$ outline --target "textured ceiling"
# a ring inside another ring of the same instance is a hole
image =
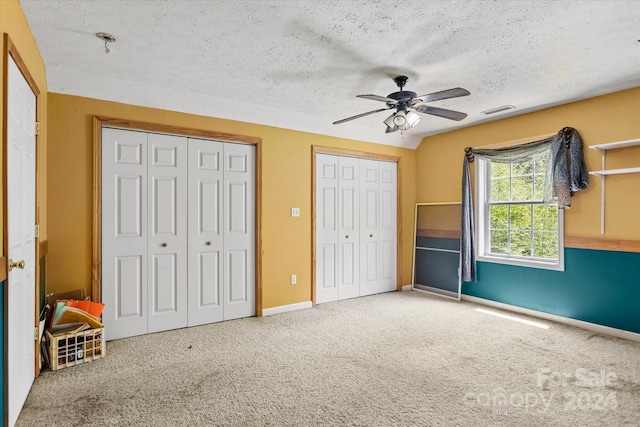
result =
[[[45,63],[49,91],[257,123],[391,145],[414,148],[424,136],[640,85],[640,1],[325,1],[191,1],[164,1],[20,0]],[[460,86],[472,92],[470,96],[433,102],[429,105],[463,111],[470,115],[460,123],[428,115],[411,131],[384,134],[386,111],[339,125],[330,124],[336,120],[384,107],[384,103],[355,97],[359,94],[385,95],[398,90],[391,78],[402,73],[410,77],[405,89],[424,94]],[[95,32],[109,32],[118,38],[107,55]],[[517,109],[489,116],[480,111],[508,104]]]

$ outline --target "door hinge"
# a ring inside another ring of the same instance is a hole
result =
[[[36,326],[34,328],[34,339],[35,341],[39,340],[39,328],[40,327]]]
[[[34,233],[36,238],[39,238],[39,225],[37,224],[36,223]]]
[[[35,122],[35,135],[40,135],[40,122]]]

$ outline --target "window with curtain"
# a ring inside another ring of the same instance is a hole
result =
[[[544,185],[549,163],[549,150],[520,156],[503,158],[478,157],[476,165],[477,203],[478,260],[559,270],[563,270],[563,211],[555,204],[544,203]]]
[[[573,194],[588,187],[588,173],[584,160],[582,138],[574,128],[564,127],[553,136],[538,141],[507,147],[492,149],[475,149],[466,146],[462,174],[462,207],[460,260],[461,266],[461,280],[466,281],[476,281],[476,259],[510,264],[559,270],[564,270],[563,211],[570,208]],[[477,220],[475,217],[469,164],[477,160],[476,173]]]

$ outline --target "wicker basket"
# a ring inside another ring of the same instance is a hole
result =
[[[104,337],[104,328],[88,329],[81,332],[55,336],[46,331],[46,336],[48,341],[48,345],[50,366],[52,370],[56,370],[92,361],[104,357],[106,353],[106,345]]]

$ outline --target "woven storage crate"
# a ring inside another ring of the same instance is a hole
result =
[[[106,345],[104,337],[103,328],[98,328],[86,330],[81,332],[55,336],[46,331],[48,343],[50,366],[52,370],[56,370],[92,361],[104,357],[106,353]]]

